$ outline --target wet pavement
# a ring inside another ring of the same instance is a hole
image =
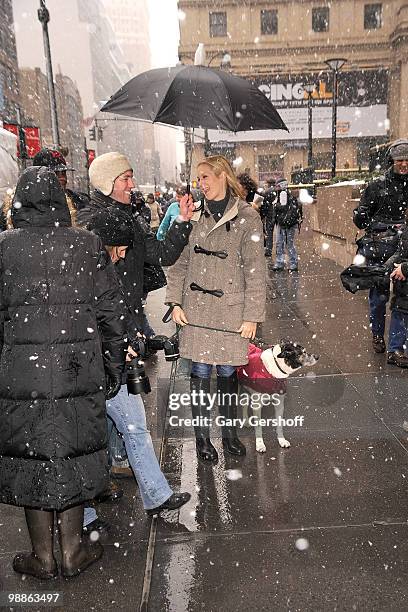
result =
[[[302,230],[300,272],[295,274],[269,272],[267,318],[259,336],[271,344],[285,338],[302,343],[309,352],[321,354],[316,365],[291,378],[285,400],[285,418],[305,415],[304,426],[284,429],[291,448],[280,449],[273,429],[264,430],[266,454],[256,453],[254,433],[249,429],[239,433],[248,450],[245,458],[224,457],[219,436],[213,436],[221,460],[214,468],[197,462],[192,429],[187,427],[172,428],[162,420],[171,369],[160,354],[148,366],[154,392],[146,397],[146,410],[156,448],[160,453],[162,429],[166,426],[163,467],[173,488],[192,492],[192,500],[178,512],[165,514],[152,521],[144,515],[136,485],[124,480],[125,496],[119,503],[98,505],[99,516],[110,521],[112,529],[103,539],[106,549],[103,560],[74,581],[57,580],[51,585],[41,583],[41,589],[64,592],[63,610],[139,610],[142,599],[152,612],[227,612],[252,610],[279,611],[371,610],[388,611],[408,609],[408,527],[407,523],[408,435],[402,426],[407,414],[408,373],[386,364],[385,356],[372,353],[365,294],[350,295],[341,288],[338,266],[312,252],[306,231]],[[21,580],[11,569],[12,554],[29,547],[22,509],[0,506],[0,586],[2,591],[26,591],[40,588],[34,579]],[[162,292],[154,292],[148,304],[157,331],[169,334],[172,326],[160,324]],[[178,372],[171,384],[170,392],[188,392],[187,363],[179,362]]]

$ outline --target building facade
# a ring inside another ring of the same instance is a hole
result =
[[[13,9],[11,0],[0,0],[0,13],[1,17],[0,22],[0,121],[17,122],[17,109],[19,105],[18,69],[16,43],[14,29]]]
[[[116,40],[122,51],[123,57],[132,77],[151,68],[151,61],[149,31],[149,12],[147,0],[105,0],[104,3],[106,15],[113,30]],[[140,184],[152,183],[155,176],[158,183],[160,179],[160,163],[155,152],[155,132],[153,124],[144,123],[131,126],[137,130],[139,150],[141,155],[139,162],[139,167],[141,171],[139,178]]]
[[[59,73],[55,77],[55,88],[59,125],[61,149],[65,155],[69,166],[73,168],[76,172],[67,174],[72,188],[81,191],[87,191],[87,174],[86,159],[84,150],[83,121],[83,113],[81,99],[75,83],[68,77]],[[20,94],[20,103],[24,116],[24,124],[36,126],[40,129],[41,146],[53,146],[53,142],[47,78],[39,68],[31,69],[26,69],[19,70]]]
[[[143,125],[137,122],[98,112],[103,103],[132,76],[127,61],[119,44],[111,22],[106,15],[102,1],[98,0],[54,0],[47,5],[50,12],[49,33],[54,73],[61,73],[69,77],[75,84],[81,96],[84,118],[82,129],[88,141],[88,148],[95,149],[97,155],[108,151],[119,150],[126,152],[132,162],[137,180],[141,182],[146,182],[147,175],[151,176],[151,164],[145,164],[143,141]],[[42,29],[37,17],[37,5],[32,2],[28,3],[24,0],[13,0],[14,18],[16,25],[16,37],[19,65],[24,68],[39,68],[45,73]],[[95,118],[101,139],[94,141],[89,140],[89,128],[95,125]]]
[[[408,6],[401,0],[392,0],[386,3],[363,0],[340,0],[334,3],[323,0],[274,0],[267,2],[260,0],[179,0],[178,5],[186,16],[180,23],[181,35],[179,53],[181,62],[192,63],[198,42],[205,43],[208,61],[215,67],[220,65],[222,57],[229,54],[231,72],[253,80],[277,108],[290,131],[272,131],[231,134],[209,131],[211,152],[224,152],[241,162],[240,171],[247,169],[260,180],[279,175],[289,176],[293,170],[308,165],[308,96],[303,85],[314,84],[316,89],[312,95],[313,157],[314,168],[330,168],[333,90],[333,73],[324,62],[329,58],[344,58],[346,62],[338,74],[337,168],[367,167],[370,146],[408,135],[408,115],[406,111],[408,60]],[[197,148],[194,158],[203,154],[203,145]]]

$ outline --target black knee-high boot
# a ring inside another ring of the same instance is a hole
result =
[[[221,377],[217,376],[217,384],[219,400],[219,412],[222,417],[227,420],[236,419],[237,415],[238,387],[238,380],[236,372],[231,377]],[[222,428],[222,440],[224,449],[231,454],[241,456],[246,454],[245,447],[238,438],[235,425],[224,425]]]
[[[193,418],[200,418],[201,425],[194,427],[196,442],[196,450],[198,458],[207,463],[216,463],[218,460],[218,454],[210,439],[209,427],[204,425],[204,419],[210,418],[210,414],[208,396],[210,392],[210,378],[202,378],[192,375],[190,379],[190,391],[195,393],[195,397],[191,394],[191,409]]]
[[[88,544],[82,543],[83,508],[82,504],[57,513],[59,535],[62,558],[62,563],[61,572],[64,577],[72,577],[76,576],[101,557],[103,553],[103,546],[98,542]]]
[[[27,525],[32,545],[32,552],[28,554],[26,553],[20,553],[15,556],[13,562],[13,569],[17,572],[33,576],[42,579],[51,579],[56,577],[58,573],[57,563],[54,557],[53,548],[53,535],[54,515],[54,511],[49,511],[25,508],[25,513]]]

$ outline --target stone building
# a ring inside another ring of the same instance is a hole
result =
[[[17,110],[19,103],[18,70],[16,43],[14,30],[13,9],[11,0],[0,0],[0,105],[0,121],[16,122],[17,118]]]
[[[333,88],[333,74],[325,63],[328,58],[343,58],[347,60],[338,76],[337,168],[350,168],[368,165],[369,147],[408,134],[407,94],[408,80],[408,6],[401,0],[386,2],[363,0],[340,0],[334,3],[326,0],[273,0],[268,2],[260,0],[179,0],[178,5],[186,16],[180,23],[181,36],[179,51],[181,62],[192,63],[198,42],[204,43],[212,66],[219,66],[222,56],[228,53],[232,72],[254,80],[276,106],[290,131],[258,132],[232,134],[209,131],[212,151],[226,151],[235,158],[242,158],[241,169],[247,168],[261,180],[277,174],[289,176],[294,167],[307,167],[308,141],[307,95],[302,86],[313,83],[316,87],[313,97],[313,142],[314,164],[317,169],[330,168]]]
[[[61,148],[66,157],[69,166],[75,169],[74,173],[68,173],[71,187],[81,191],[87,191],[87,173],[84,149],[83,122],[83,115],[81,98],[74,82],[68,77],[59,73],[55,77],[55,87],[59,125]],[[53,146],[50,109],[47,79],[39,68],[31,69],[20,69],[19,75],[20,89],[20,103],[24,113],[25,125],[31,124],[40,128],[41,146]]]

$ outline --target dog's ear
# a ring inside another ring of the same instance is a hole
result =
[[[295,351],[292,346],[291,348],[290,346],[288,347],[286,349],[286,347],[282,349],[279,355],[277,355],[277,358],[287,358],[290,356],[295,354]]]

